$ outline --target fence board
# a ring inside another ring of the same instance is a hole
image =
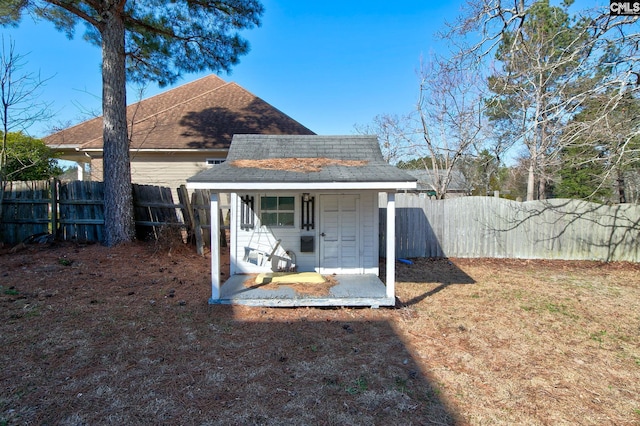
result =
[[[102,241],[104,232],[104,182],[76,181],[61,183],[57,181],[49,182],[7,182],[5,186],[4,202],[0,205],[0,241],[14,245],[35,234],[52,231],[58,239],[80,241]],[[165,226],[184,229],[185,225],[181,220],[183,205],[174,203],[170,188],[147,185],[132,185],[134,209],[138,238],[158,237],[160,229]]]
[[[187,242],[193,242],[195,237],[194,233],[195,223],[194,213],[188,191],[185,185],[181,185],[177,190],[178,195],[180,203],[182,206],[182,216],[186,227],[187,233]]]

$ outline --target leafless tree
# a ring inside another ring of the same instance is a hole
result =
[[[430,184],[438,199],[444,198],[456,168],[462,157],[479,151],[485,140],[481,135],[482,130],[483,98],[481,89],[484,85],[477,71],[456,58],[450,60],[440,57],[433,56],[428,63],[421,63],[418,72],[418,93],[413,110],[402,116],[385,114],[376,116],[370,126],[356,126],[357,133],[374,133],[378,135],[383,154],[390,163],[408,160],[414,166],[418,164],[431,174]]]
[[[51,116],[48,103],[39,100],[39,92],[48,79],[42,79],[39,74],[21,72],[26,62],[25,56],[15,52],[15,43],[11,41],[6,43],[2,38],[0,61],[0,100],[1,104],[0,117],[2,136],[0,143],[0,214],[5,188],[5,184],[8,177],[5,172],[8,159],[7,140],[9,132],[26,132],[27,128],[37,122],[49,119]]]
[[[483,125],[483,97],[482,92],[483,82],[477,70],[470,68],[465,63],[454,58],[446,60],[442,58],[433,57],[432,61],[421,66],[419,76],[420,80],[419,93],[413,116],[417,125],[410,146],[417,152],[426,153],[421,157],[429,157],[430,161],[428,167],[432,175],[432,188],[436,193],[436,198],[440,199],[444,197],[450,184],[455,169],[463,156],[478,152],[483,143],[482,133]]]
[[[358,124],[354,126],[356,133],[366,135],[377,135],[384,160],[391,164],[395,164],[403,155],[405,140],[405,134],[407,126],[407,117],[403,116],[388,114],[382,114],[375,116],[372,123],[364,125]]]
[[[510,138],[512,144],[528,147],[529,163],[528,200],[543,195],[549,169],[560,165],[559,156],[563,148],[579,140],[583,143],[602,143],[592,136],[604,127],[625,97],[637,98],[640,87],[640,68],[639,64],[640,34],[637,17],[612,16],[608,8],[602,6],[578,11],[570,26],[560,25],[550,33],[536,32],[549,37],[532,37],[533,26],[542,13],[568,10],[573,1],[564,1],[562,7],[550,7],[548,1],[502,0],[467,1],[465,12],[451,25],[444,37],[456,42],[459,56],[486,67],[491,65],[496,54],[502,60],[495,68],[494,89],[511,95],[510,102],[503,104],[502,118],[511,120]],[[609,150],[606,160],[612,173],[614,165],[627,162],[630,154],[629,145],[640,132],[640,126],[630,126],[622,139],[621,149]],[[597,113],[577,125],[568,125],[576,114],[583,110],[588,101],[603,94],[607,94]],[[510,61],[510,67],[505,67],[505,60]],[[534,189],[537,180],[537,194]]]
[[[25,56],[15,52],[15,43],[11,41],[7,43],[2,39],[0,59],[0,82],[1,122],[3,135],[0,160],[0,170],[6,161],[6,138],[8,133],[14,131],[24,131],[34,123],[45,120],[51,117],[49,108],[50,104],[40,101],[39,96],[40,91],[47,80],[42,78],[39,74],[29,73],[20,73],[26,62]]]

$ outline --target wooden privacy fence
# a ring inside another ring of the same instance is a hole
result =
[[[604,205],[577,200],[557,199],[525,203],[490,197],[464,197],[441,200],[425,199],[413,194],[396,194],[396,257],[476,257],[587,260],[640,262],[640,206],[634,204]],[[385,255],[386,213],[381,208],[380,221],[380,254]]]
[[[3,192],[3,197],[0,198],[0,242],[14,244],[23,240],[29,236],[49,231],[51,225],[50,206],[52,202],[50,182],[46,181],[39,181],[35,182],[6,182],[4,188],[0,188]]]
[[[0,241],[10,244],[16,244],[31,236],[42,233],[51,233],[60,239],[68,241],[102,241],[104,232],[104,182],[77,181],[63,182],[55,181],[7,182],[0,208]],[[133,184],[134,215],[136,224],[136,235],[138,239],[158,238],[160,232],[166,227],[183,229],[188,237],[200,242],[197,246],[200,254],[208,240],[209,220],[200,207],[208,195],[196,190],[192,195],[193,204],[184,185],[177,190],[181,203],[175,204],[170,188],[165,187]]]
[[[631,204],[609,206],[576,200],[559,199],[524,203],[489,197],[464,197],[441,200],[433,200],[410,194],[396,194],[396,257],[480,257],[623,261],[640,262],[640,206]],[[0,210],[0,241],[14,245],[33,235],[49,232],[64,240],[102,241],[104,225],[103,207],[104,201],[103,183],[79,181],[65,182],[7,182]],[[210,191],[199,190],[190,195],[184,186],[178,189],[180,203],[175,204],[169,188],[146,185],[133,185],[137,238],[156,238],[165,227],[182,229],[187,238],[195,241],[199,254],[210,241]],[[386,211],[380,208],[380,254],[385,255]],[[226,241],[221,233],[221,244]]]

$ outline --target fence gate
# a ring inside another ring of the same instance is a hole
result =
[[[104,223],[104,186],[103,182],[81,181],[74,181],[63,183],[58,183],[58,200],[59,226],[57,237],[67,241],[101,241],[103,237]]]

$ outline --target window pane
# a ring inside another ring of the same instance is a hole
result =
[[[291,196],[284,197],[268,196],[260,197],[261,214],[260,212],[261,224],[264,226],[274,226],[293,227],[294,225],[295,209],[295,197]]]
[[[294,226],[294,213],[279,213],[279,221],[278,225],[281,226]]]
[[[261,209],[264,210],[276,210],[277,208],[277,197],[261,197]]]
[[[261,224],[265,226],[269,226],[278,225],[278,217],[277,213],[267,213],[263,212],[261,215]]]
[[[278,209],[281,210],[287,210],[292,211],[294,210],[295,198],[293,197],[279,197],[278,202],[279,204]]]

